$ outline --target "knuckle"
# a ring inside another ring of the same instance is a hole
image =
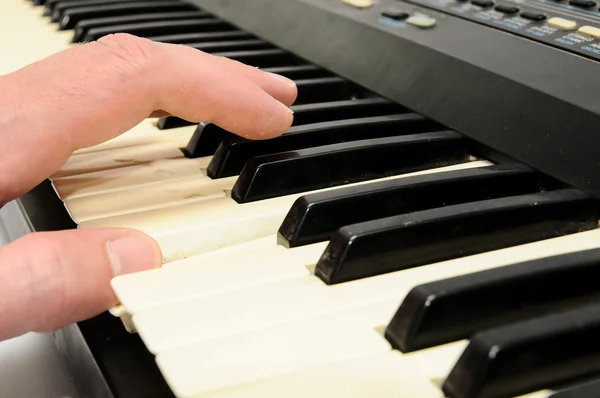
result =
[[[62,239],[47,239],[50,235],[42,234],[34,234],[30,236],[30,246],[35,247],[39,255],[45,260],[42,262],[26,261],[27,270],[25,271],[28,275],[30,280],[29,286],[32,290],[30,293],[32,298],[45,297],[48,301],[44,304],[44,308],[53,310],[39,314],[37,332],[48,332],[53,330],[60,325],[55,324],[56,320],[60,318],[56,312],[68,307],[69,303],[72,299],[68,287],[67,279],[68,277],[65,265],[65,256],[68,256],[69,244]],[[32,303],[32,307],[37,303]]]
[[[112,57],[118,60],[131,69],[137,70],[145,66],[153,56],[155,52],[155,47],[151,41],[128,34],[121,33],[117,33],[102,37],[95,42],[99,46]]]

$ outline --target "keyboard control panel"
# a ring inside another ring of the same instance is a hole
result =
[[[560,48],[593,59],[600,60],[600,12],[595,2],[583,0],[536,0],[532,1],[516,0],[504,0],[500,1],[484,0],[406,0],[408,2],[432,9],[530,39],[542,43]]]
[[[418,0],[340,0],[341,4],[369,13],[372,17],[376,17],[382,25],[399,29],[414,27],[424,29],[436,27],[440,15],[450,15],[565,50],[595,60],[600,60],[600,9],[595,1],[585,0]]]

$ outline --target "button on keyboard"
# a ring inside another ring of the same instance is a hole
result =
[[[510,6],[504,6],[500,5],[495,7],[495,10],[506,14],[513,14],[519,12],[519,8]]]
[[[428,28],[432,27],[436,24],[436,20],[432,18],[425,16],[412,16],[406,20],[406,22],[412,25],[417,26],[423,28]]]
[[[600,29],[595,27],[589,26],[582,26],[578,31],[579,33],[596,38],[600,38]]]
[[[382,16],[396,20],[403,20],[409,17],[409,13],[403,11],[393,10],[388,10],[390,11],[385,11],[381,14]]]
[[[470,2],[474,5],[485,8],[490,7],[494,5],[494,3],[493,1],[485,0],[473,0]]]
[[[551,26],[564,30],[571,30],[576,29],[577,25],[575,21],[567,20],[562,18],[554,17],[555,18],[550,18],[547,23]]]
[[[372,0],[342,0],[342,2],[351,6],[358,8],[368,8],[374,5]]]
[[[542,14],[537,13],[525,12],[524,12],[519,15],[522,17],[522,18],[535,21],[544,21],[546,18],[546,16]]]
[[[589,0],[570,0],[569,3],[570,5],[580,7],[586,8],[590,8],[596,6],[596,2]]]

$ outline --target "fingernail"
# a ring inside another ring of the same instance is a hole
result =
[[[294,113],[294,111],[290,108],[287,106],[283,104],[282,104],[286,109],[289,113],[293,115]]]
[[[285,77],[281,75],[276,74],[271,72],[267,72],[267,74],[271,76],[277,80],[284,83],[290,87],[294,88],[296,87],[296,83],[292,80]]]
[[[115,276],[156,268],[161,266],[161,254],[158,245],[149,237],[137,235],[132,235],[123,237],[108,243],[107,248],[114,272]]]

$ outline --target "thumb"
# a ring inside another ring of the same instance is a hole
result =
[[[159,246],[149,237],[139,232],[126,229],[90,229],[35,233],[25,236],[0,249],[0,341],[32,331],[46,333],[70,324],[96,315],[116,304],[117,300],[111,288],[110,281],[114,276],[160,267],[162,258]]]

